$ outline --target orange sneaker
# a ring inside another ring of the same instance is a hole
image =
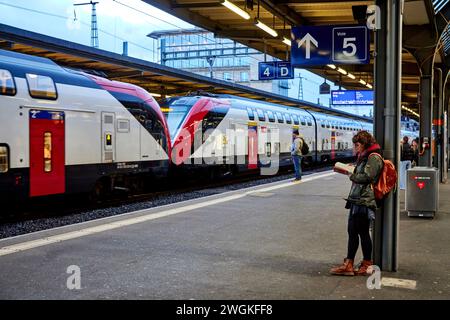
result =
[[[330,273],[334,275],[354,276],[355,274],[353,268],[353,260],[351,259],[344,259],[344,263],[342,265],[334,267],[330,270]]]
[[[367,276],[368,275],[372,274],[372,268],[370,268],[373,264],[372,260],[362,260],[360,264],[359,263],[359,268],[354,270],[355,275]]]

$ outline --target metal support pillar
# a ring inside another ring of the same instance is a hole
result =
[[[443,135],[443,81],[443,73],[441,68],[434,68],[435,86],[435,93],[436,93],[433,106],[435,106],[433,109],[433,128],[432,126],[434,148],[433,153],[433,166],[439,169],[440,175],[440,181],[442,182],[443,175],[442,172],[443,167],[442,164],[442,157],[443,143],[442,139]]]
[[[375,41],[376,50],[375,63],[375,136],[381,147],[385,158],[391,160],[398,169],[399,159],[400,114],[401,106],[401,64],[402,22],[403,0],[376,0],[375,4],[380,8],[381,29],[376,30]],[[383,271],[396,271],[398,267],[397,257],[398,253],[398,238],[399,204],[398,191],[395,190],[385,199],[377,215],[373,233],[374,237],[374,261]]]
[[[432,134],[432,111],[433,105],[432,101],[433,85],[433,78],[432,71],[433,59],[430,59],[422,64],[422,75],[420,79],[420,95],[421,99],[420,104],[420,146],[421,154],[419,158],[419,165],[422,166],[431,167],[432,163],[432,153],[430,147],[423,148],[423,144],[428,144],[428,146],[431,146]]]
[[[449,150],[448,149],[449,145],[448,136],[448,111],[449,93],[448,78],[450,70],[446,68],[442,76],[443,81],[442,90],[442,149],[441,158],[442,168],[441,183],[447,183],[448,177],[448,154]]]
[[[447,84],[449,73],[450,75],[450,70],[448,70],[444,79],[445,79],[443,87],[443,126],[442,124],[443,130],[443,144],[442,142],[443,147],[442,160],[443,169],[442,182],[446,184],[448,179],[449,159],[449,119],[449,107],[448,109],[449,103],[449,97],[450,89]]]

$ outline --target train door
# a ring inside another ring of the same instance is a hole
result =
[[[247,125],[238,123],[234,123],[230,126],[233,133],[233,139],[230,139],[230,145],[229,147],[231,155],[233,156],[235,161],[234,163],[239,165],[240,164],[245,164],[245,157],[247,153],[248,147],[247,148],[248,143],[247,134]]]
[[[30,146],[30,197],[57,194],[65,193],[65,121],[64,112],[54,112],[42,110],[30,110],[29,118]]]
[[[114,162],[115,158],[115,129],[114,122],[115,114],[107,112],[102,112],[102,163]]]
[[[256,169],[258,166],[258,135],[257,124],[249,121],[248,126],[248,169]]]

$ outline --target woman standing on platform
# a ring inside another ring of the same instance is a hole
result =
[[[369,231],[371,222],[375,217],[374,211],[377,207],[374,192],[372,186],[378,179],[383,168],[383,160],[381,157],[381,149],[372,135],[366,131],[360,131],[352,139],[358,156],[356,166],[354,172],[348,175],[352,184],[345,208],[350,209],[347,228],[348,234],[348,240],[347,255],[342,265],[332,268],[329,273],[336,275],[345,275],[349,276],[358,275],[366,275],[368,267],[372,265],[372,242]],[[354,261],[359,245],[360,239],[363,253],[363,260],[358,268],[354,270]],[[375,153],[379,155],[372,155]]]

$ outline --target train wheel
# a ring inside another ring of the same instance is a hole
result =
[[[98,180],[97,180],[92,191],[91,190],[90,197],[89,197],[92,202],[101,202],[107,199],[111,194],[111,184],[110,179],[107,179],[103,178]]]

